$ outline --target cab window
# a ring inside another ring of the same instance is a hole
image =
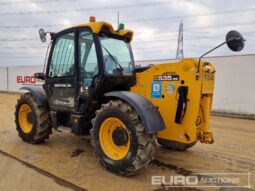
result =
[[[115,72],[119,70],[123,72],[123,75],[132,75],[134,67],[134,62],[132,56],[130,44],[128,43],[123,40],[112,38],[106,36],[104,37],[100,37],[100,41],[102,49],[104,62],[104,71],[105,75],[115,75]]]
[[[75,34],[74,32],[70,32],[61,36],[56,39],[55,43],[50,62],[50,66],[48,76],[51,78],[56,77],[60,77],[73,76],[74,74],[75,62],[74,64],[75,48]]]
[[[80,73],[80,77],[82,80],[84,85],[86,86],[90,86],[94,77],[98,74],[98,62],[97,57],[95,44],[93,38],[93,36],[91,32],[87,30],[81,30],[79,36],[79,61]]]

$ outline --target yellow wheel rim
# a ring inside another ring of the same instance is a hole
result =
[[[100,128],[99,135],[100,144],[102,149],[106,155],[110,158],[114,160],[120,160],[124,158],[127,155],[130,148],[130,137],[128,133],[128,129],[127,128],[123,122],[117,118],[111,117],[113,118],[107,118],[102,124]],[[116,130],[119,131],[124,132],[125,135],[122,135],[122,138],[124,138],[124,143],[121,145],[116,144],[116,142],[114,138],[114,132],[116,135]]]
[[[24,133],[28,133],[31,132],[33,125],[33,119],[31,119],[32,111],[31,107],[27,104],[24,104],[20,107],[18,115],[19,119],[19,124],[21,128]],[[29,119],[30,117],[30,121]]]

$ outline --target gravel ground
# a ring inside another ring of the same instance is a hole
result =
[[[49,140],[40,145],[31,145],[23,142],[18,136],[15,128],[14,119],[14,110],[17,99],[19,95],[13,94],[0,93],[0,191],[23,190],[34,190],[38,191],[51,190],[86,190],[90,191],[127,190],[134,190],[138,191],[151,190],[167,190],[167,187],[152,186],[151,181],[152,176],[157,175],[169,177],[172,176],[190,175],[192,173],[196,173],[205,178],[218,177],[220,173],[250,173],[251,188],[235,188],[232,186],[243,185],[248,176],[240,175],[240,183],[227,185],[233,187],[226,189],[218,188],[227,184],[209,184],[210,188],[203,187],[189,188],[172,188],[168,190],[249,190],[254,190],[255,182],[255,138],[255,120],[250,120],[222,117],[211,116],[211,124],[215,139],[215,143],[211,145],[207,145],[198,143],[188,151],[184,152],[179,152],[167,150],[159,146],[156,153],[155,160],[143,171],[139,174],[132,177],[123,177],[112,174],[103,169],[94,155],[92,148],[87,137],[78,137],[67,133],[54,131]],[[208,175],[202,173],[217,173]]]

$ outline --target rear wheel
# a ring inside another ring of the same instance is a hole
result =
[[[103,105],[101,109],[96,112],[96,117],[92,120],[93,126],[91,130],[92,138],[92,145],[94,146],[95,152],[99,157],[102,165],[108,170],[115,173],[122,175],[129,176],[135,174],[142,169],[145,168],[154,157],[155,150],[156,144],[156,139],[154,134],[145,134],[144,127],[141,122],[136,111],[135,111],[126,103],[120,100],[115,100]]]
[[[28,93],[21,96],[16,106],[15,117],[16,128],[19,134],[23,141],[35,144],[37,143],[41,143],[45,141],[45,139],[48,139],[51,132],[51,125],[50,114],[48,108],[45,106],[39,106],[36,102],[34,98],[31,94]]]

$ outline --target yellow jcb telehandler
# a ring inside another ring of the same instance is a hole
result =
[[[35,74],[36,79],[44,80],[43,87],[33,86],[20,88],[27,91],[20,98],[16,106],[15,119],[17,130],[23,141],[35,144],[44,142],[52,132],[52,128],[71,132],[77,135],[86,135],[91,134],[93,147],[103,166],[109,171],[126,176],[133,175],[148,165],[153,158],[157,143],[167,148],[183,151],[191,147],[198,141],[202,143],[214,143],[209,121],[214,89],[215,67],[207,62],[202,62],[201,58],[206,54],[226,43],[231,50],[240,51],[244,45],[244,38],[236,31],[231,31],[227,34],[225,42],[201,56],[198,61],[193,59],[184,59],[175,63],[166,63],[145,67],[136,68],[130,43],[134,33],[130,30],[125,30],[122,23],[116,31],[108,22],[96,22],[93,16],[89,23],[72,27],[56,33],[49,33],[51,37],[50,46],[45,72]],[[47,33],[41,28],[39,32],[42,42],[45,42]]]

